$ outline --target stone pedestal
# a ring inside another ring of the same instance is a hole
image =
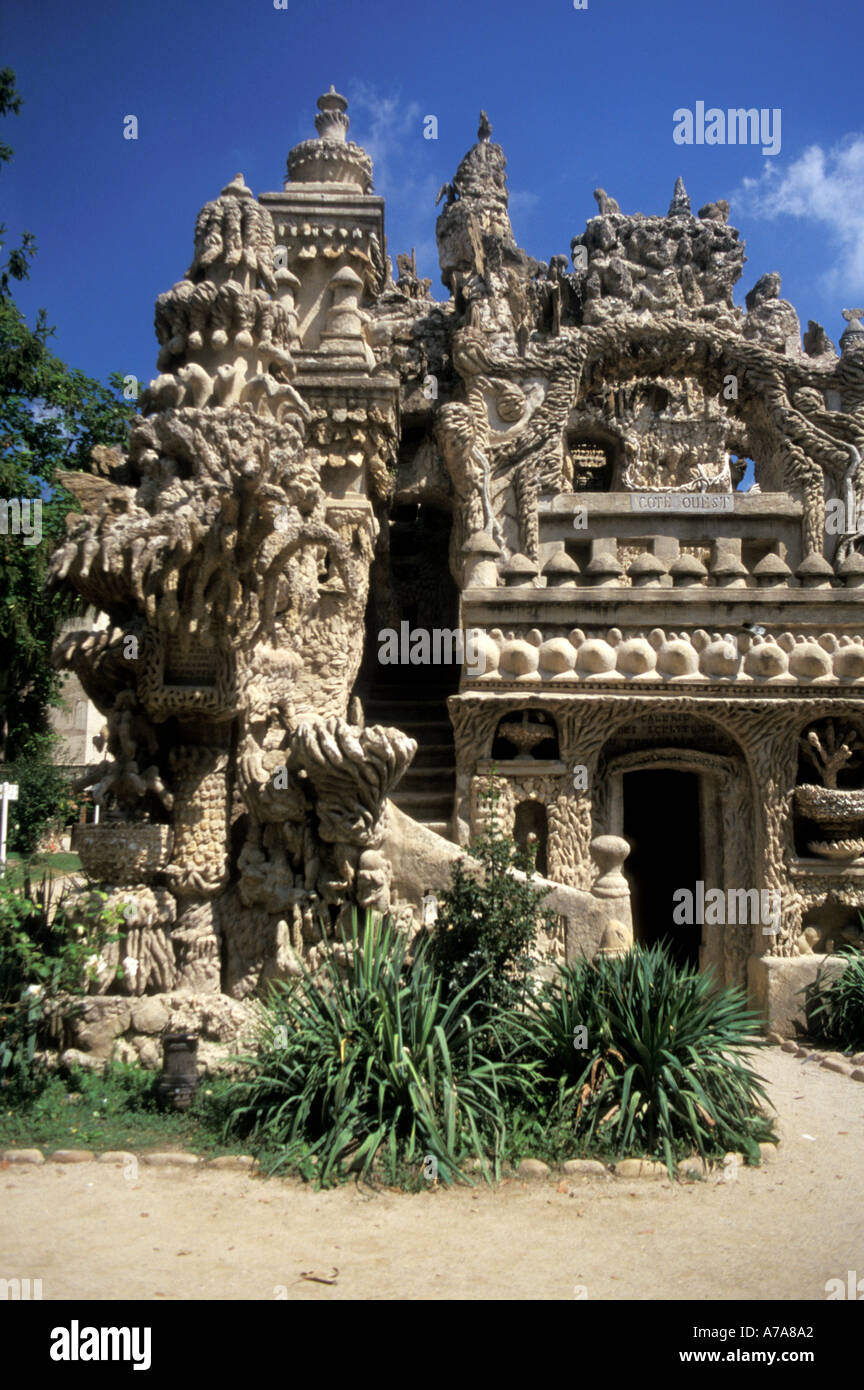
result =
[[[847,957],[814,955],[791,957],[751,956],[748,963],[748,991],[750,1006],[762,1015],[765,1032],[776,1032],[787,1037],[794,1037],[806,1032],[805,997],[803,991],[814,982],[822,966],[826,966],[824,978],[835,978],[845,969]]]

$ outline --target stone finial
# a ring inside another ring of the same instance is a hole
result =
[[[835,346],[828,337],[823,326],[815,321],[809,319],[807,331],[804,333],[803,344],[805,354],[811,357],[818,357],[828,354],[836,355]]]
[[[220,197],[230,196],[254,199],[254,195],[252,191],[245,183],[244,177],[242,173],[238,172],[231,181],[221,190]]]
[[[347,98],[337,93],[331,83],[330,91],[318,97],[317,104],[319,110],[315,118],[315,126],[320,139],[333,142],[345,143],[350,122],[347,112]]]
[[[683,178],[679,176],[676,180],[671,201],[667,215],[668,217],[691,216],[692,214],[690,199],[685,187]]]
[[[844,356],[852,353],[859,354],[864,352],[864,327],[860,321],[864,315],[864,308],[852,308],[842,310],[842,316],[847,321],[847,326],[840,339],[841,352]]]
[[[481,110],[480,114],[478,130],[478,140],[486,142],[490,140],[493,128],[485,110]]]
[[[593,191],[593,196],[597,202],[600,216],[610,215],[619,215],[621,211],[618,201],[608,195],[606,191],[602,188],[598,188]]]
[[[782,282],[778,271],[765,273],[745,295],[745,304],[748,312],[759,305],[775,300],[779,300]]]
[[[621,870],[622,865],[630,852],[630,846],[627,840],[615,835],[601,835],[590,841],[590,852],[599,874],[591,888],[592,896],[604,898],[629,897],[629,885]]]
[[[347,113],[347,100],[331,86],[330,90],[319,97],[317,103],[319,110],[315,117],[316,138],[303,141],[290,150],[287,162],[288,183],[336,183],[355,188],[365,194],[372,193],[372,162],[369,156],[361,147],[346,139],[350,122]]]

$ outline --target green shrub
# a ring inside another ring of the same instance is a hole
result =
[[[661,1156],[674,1174],[676,1158],[696,1150],[704,1157],[739,1150],[759,1161],[758,1141],[770,1136],[770,1125],[759,1104],[767,1099],[760,1077],[749,1067],[745,1053],[765,1040],[754,1037],[758,1024],[739,989],[714,990],[709,975],[678,970],[662,945],[649,949],[636,947],[623,958],[600,958],[559,969],[558,977],[530,1002],[520,1026],[522,1040],[517,1055],[538,1064],[540,1085],[550,1125],[570,1115],[580,1148],[594,1145],[600,1153]]]
[[[52,897],[58,893],[49,879],[35,881],[26,875],[22,886],[0,878],[0,1087],[11,1088],[19,1097],[31,1094],[44,1084],[44,1077],[35,1062],[37,1043],[57,995],[63,992],[84,993],[104,945],[118,939],[119,912],[105,908],[106,894],[94,891],[86,911],[76,910],[75,920],[71,922],[62,894],[52,912]]]
[[[534,887],[527,877],[514,877],[514,870],[530,877],[534,867],[532,854],[522,850],[497,828],[497,791],[491,778],[489,790],[480,798],[486,803],[486,827],[473,838],[467,852],[482,865],[480,875],[470,869],[462,858],[455,861],[451,870],[451,887],[440,894],[438,922],[430,944],[434,968],[448,990],[462,993],[475,1008],[478,1023],[514,1008],[527,996],[530,976],[537,963],[533,953],[540,924],[549,925],[541,906],[549,890]]]
[[[492,1168],[498,1175],[505,1122],[505,1093],[520,1084],[520,1070],[515,1064],[492,1060],[479,1046],[468,997],[479,981],[470,978],[462,991],[446,994],[434,971],[425,939],[409,957],[406,940],[389,921],[368,913],[361,928],[355,913],[349,937],[343,937],[343,972],[330,955],[317,978],[307,972],[294,984],[276,983],[262,1013],[262,1029],[256,1057],[244,1058],[249,1074],[232,1088],[232,1127],[253,1136],[265,1151],[276,1154],[271,1168],[291,1167],[328,1184],[339,1172],[338,1164],[350,1158],[366,1175],[377,1152],[394,1180],[407,1163],[418,1170],[426,1155],[433,1155],[444,1183],[459,1176],[459,1165],[469,1153],[480,1157],[484,1174],[490,1176],[485,1154],[492,1153]]]
[[[41,837],[48,829],[63,827],[74,808],[68,773],[52,761],[59,740],[51,733],[32,734],[16,761],[3,766],[3,780],[19,784],[19,798],[10,804],[9,846],[26,857],[35,854]]]
[[[814,983],[806,992],[808,996],[807,1014],[809,1027],[816,1035],[850,1050],[864,1048],[864,954],[857,951],[848,953],[846,968],[838,975],[825,976],[824,965],[820,970]]]

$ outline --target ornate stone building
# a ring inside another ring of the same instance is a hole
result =
[[[743,986],[776,1024],[788,1026],[790,991],[834,945],[862,943],[857,909],[864,904],[864,793],[857,752],[864,719],[859,506],[864,505],[864,333],[861,310],[847,310],[839,354],[818,323],[801,330],[776,274],[762,275],[740,309],[732,302],[745,251],[723,201],[693,212],[680,179],[666,216],[628,215],[597,189],[598,211],[564,254],[539,263],[514,243],[502,152],[483,113],[478,139],[439,196],[437,239],[446,301],[437,302],[407,254],[390,263],[370,158],[347,138],[346,102],[333,90],[318,100],[317,135],[291,150],[284,190],[255,198],[239,175],[198,216],[191,270],[156,303],[159,375],[146,392],[127,455],[70,481],[83,502],[53,571],[109,617],[105,632],[65,635],[57,653],[108,717],[112,758],[89,778],[115,819],[78,831],[85,866],[139,904],[131,975],[101,1002],[124,1022],[111,1036],[135,1038],[135,1013],[111,994],[156,994],[176,1021],[184,999],[239,1000],[320,950],[320,913],[336,918],[351,903],[396,911],[408,928],[485,811],[480,793],[495,769],[502,823],[536,847],[538,870],[552,882],[562,950],[591,952],[630,930],[624,837],[637,940],[669,936],[678,955]],[[459,667],[438,637],[458,631],[477,657]],[[382,661],[386,633],[400,634],[402,662]],[[672,912],[690,893],[695,912]]]

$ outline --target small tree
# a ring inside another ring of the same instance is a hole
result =
[[[535,963],[532,952],[540,925],[550,925],[541,905],[550,890],[538,888],[529,881],[534,869],[534,854],[517,846],[500,828],[498,821],[499,794],[492,774],[488,788],[481,796],[484,824],[469,846],[469,854],[481,864],[480,872],[461,858],[451,868],[451,887],[440,895],[438,924],[432,942],[432,957],[437,971],[453,992],[463,988],[482,971],[488,972],[472,989],[470,1000],[489,1016],[496,1010],[506,1010],[524,1001],[529,976]]]

